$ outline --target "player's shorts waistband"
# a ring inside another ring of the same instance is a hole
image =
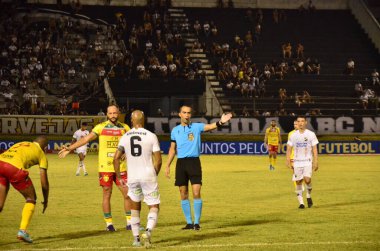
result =
[[[295,158],[294,162],[310,162],[313,160],[309,159],[301,160],[296,160]]]
[[[1,161],[0,159],[0,167],[9,168],[13,168],[22,169],[20,168],[19,168],[7,162]]]
[[[184,157],[182,158],[178,158],[178,160],[186,160],[189,159],[187,160],[195,159],[199,159],[199,157]]]

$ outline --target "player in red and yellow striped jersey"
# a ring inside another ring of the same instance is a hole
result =
[[[98,169],[100,186],[103,188],[103,203],[102,201],[104,217],[107,226],[106,231],[116,231],[113,225],[112,219],[111,208],[110,204],[113,185],[115,183],[124,196],[124,205],[127,222],[127,229],[130,230],[131,202],[128,196],[128,187],[122,185],[116,177],[113,165],[113,158],[117,148],[119,140],[126,132],[130,130],[129,126],[118,121],[119,115],[119,111],[118,107],[114,105],[110,105],[107,109],[107,121],[99,124],[94,127],[91,133],[68,147],[63,148],[59,153],[59,157],[63,158],[71,151],[99,137]],[[127,184],[127,176],[125,162],[123,162],[124,164],[120,166],[121,176]]]
[[[47,173],[48,166],[48,162],[44,152],[48,144],[48,140],[44,135],[36,138],[33,142],[21,142],[14,145],[5,152],[0,155],[0,212],[2,211],[9,189],[10,184],[23,195],[26,201],[22,213],[20,228],[17,235],[17,238],[26,242],[32,243],[33,241],[26,231],[34,212],[36,201],[36,192],[27,170],[34,165],[39,165],[42,191],[44,199],[43,203],[43,214],[48,206],[49,189],[49,185]]]
[[[269,166],[269,170],[274,170],[275,168],[277,158],[277,154],[279,147],[282,143],[280,131],[280,128],[275,125],[277,125],[275,120],[271,120],[271,126],[266,129],[266,131],[264,141],[264,145],[267,147],[269,155],[269,161],[270,165]]]

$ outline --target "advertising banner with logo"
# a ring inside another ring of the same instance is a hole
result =
[[[262,142],[202,142],[201,147],[201,154],[210,154],[214,155],[216,154],[239,155],[260,155],[267,154],[267,150]],[[357,141],[353,142],[339,141],[334,141],[332,142],[320,142],[318,145],[318,152],[321,154],[380,154],[380,141]],[[60,150],[63,145],[69,146],[71,141],[49,141],[48,152],[56,152]],[[0,150],[3,151],[9,149],[12,145],[16,143],[15,141],[0,141]],[[98,153],[98,141],[89,142],[88,148],[88,152]],[[169,140],[160,142],[162,152],[167,155],[170,144]],[[279,150],[281,155],[282,154],[286,153],[286,143],[283,143]]]
[[[105,116],[20,116],[2,115],[0,119],[0,134],[35,134],[64,135],[72,135],[80,126],[81,122],[87,122],[89,126],[89,130],[97,124],[105,120]],[[353,117],[313,117],[307,118],[308,122],[307,127],[318,135],[327,134],[346,134],[355,133],[380,134],[380,117],[367,117],[355,116]],[[211,134],[232,134],[237,135],[264,134],[266,129],[270,124],[272,120],[276,120],[281,132],[284,133],[291,131],[295,117],[261,117],[259,118],[232,118],[231,121],[220,129],[212,131]],[[166,117],[148,117],[146,123],[147,128],[158,135],[170,134],[170,129],[180,123],[179,117],[168,118]],[[191,119],[194,122],[212,123],[219,121],[220,118],[211,118],[200,117]],[[120,121],[125,121],[123,116]]]

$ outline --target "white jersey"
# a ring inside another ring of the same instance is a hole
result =
[[[88,135],[90,131],[86,130],[83,131],[80,129],[78,130],[74,133],[73,138],[77,141],[78,141],[82,138]],[[77,148],[76,151],[78,153],[82,152],[86,152],[87,150],[87,144],[86,144],[82,146]]]
[[[294,151],[294,167],[307,166],[312,164],[313,155],[312,152],[312,147],[318,144],[319,143],[315,133],[307,129],[302,133],[298,130],[293,133],[290,137],[287,143],[288,145],[293,147]]]
[[[143,128],[133,128],[123,135],[119,142],[118,150],[125,152],[126,156],[126,160],[128,168],[128,184],[139,182],[157,182],[157,177],[156,172],[153,164],[152,153],[155,152],[160,151],[160,146],[156,135],[153,133]]]

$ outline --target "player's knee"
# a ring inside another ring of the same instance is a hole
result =
[[[29,203],[36,204],[36,199],[38,198],[27,198],[26,201],[26,203]]]
[[[103,186],[103,194],[106,196],[111,196],[112,195],[112,191],[111,187]]]
[[[196,199],[200,199],[201,198],[201,194],[200,191],[194,191],[193,194],[193,198]]]
[[[188,193],[182,193],[180,194],[181,200],[187,200],[189,198]]]
[[[159,208],[155,207],[150,207],[149,209],[149,213],[151,213],[158,214],[159,210]]]

